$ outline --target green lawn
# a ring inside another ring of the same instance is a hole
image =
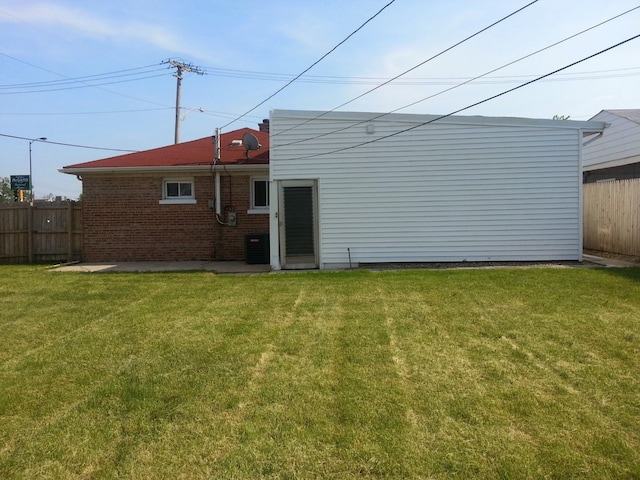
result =
[[[2,266],[0,286],[0,479],[72,478],[211,479],[521,478],[640,478],[640,269],[549,268],[375,272],[360,271],[221,276],[200,272],[150,274],[102,274],[60,273],[33,266]]]

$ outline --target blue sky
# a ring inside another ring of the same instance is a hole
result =
[[[33,186],[38,199],[51,193],[77,199],[82,184],[74,177],[57,172],[62,166],[117,155],[121,152],[75,147],[70,145],[140,151],[174,143],[176,78],[164,60],[177,59],[201,68],[208,74],[185,73],[182,88],[181,142],[208,136],[261,102],[324,55],[391,0],[256,1],[72,0],[0,0],[0,135],[0,177],[29,173],[28,141],[9,137],[38,138],[69,145],[35,142],[32,146]],[[498,68],[640,5],[636,0],[540,0],[519,13],[386,86],[340,109],[384,113],[432,96],[400,113],[447,114],[574,62],[640,33],[640,9],[471,83],[440,93],[469,79]],[[523,6],[531,0],[433,0],[397,0],[303,77],[247,116],[225,127],[224,131],[255,126],[274,109],[331,110],[424,61]],[[459,114],[550,118],[557,114],[584,121],[603,109],[640,108],[640,38],[548,78]]]

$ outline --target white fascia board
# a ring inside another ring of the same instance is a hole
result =
[[[447,116],[439,115],[407,114],[399,114],[395,113],[389,114],[370,112],[331,112],[296,110],[280,110],[276,109],[271,111],[271,118],[288,118],[308,120],[335,120],[363,122],[395,122],[415,124],[432,122],[444,124],[500,126],[521,126],[547,128],[569,128],[595,132],[603,131],[606,126],[604,122],[523,118],[517,117],[460,116],[456,115]]]
[[[121,174],[164,174],[169,173],[173,174],[178,173],[210,173],[217,170],[233,173],[269,172],[269,164],[259,165],[225,165],[217,164],[214,169],[212,165],[181,166],[161,167],[96,167],[74,168],[62,168],[57,170],[61,173],[75,175],[98,174],[112,174],[116,173]]]

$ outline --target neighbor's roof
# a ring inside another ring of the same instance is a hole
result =
[[[213,164],[215,153],[215,136],[200,139],[153,149],[92,161],[65,166],[61,171],[65,173],[76,173],[77,170],[90,171],[137,168],[152,168],[205,166]],[[220,149],[220,165],[267,165],[269,161],[269,133],[247,128],[221,134]],[[240,143],[246,133],[254,134],[261,146],[259,150],[249,151],[248,156],[245,147]]]
[[[625,118],[634,122],[640,124],[640,109],[614,109],[610,110],[603,110],[605,111],[621,117]]]

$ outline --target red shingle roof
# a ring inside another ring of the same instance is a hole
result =
[[[214,136],[153,149],[87,162],[65,166],[64,169],[89,168],[149,167],[195,166],[200,165],[209,165],[213,163],[215,152]],[[247,128],[221,134],[220,150],[221,164],[228,165],[260,165],[269,163],[269,133]],[[245,147],[241,145],[233,146],[232,141],[242,140],[244,133],[250,133],[257,138],[261,146],[260,150],[250,151],[247,159]]]

